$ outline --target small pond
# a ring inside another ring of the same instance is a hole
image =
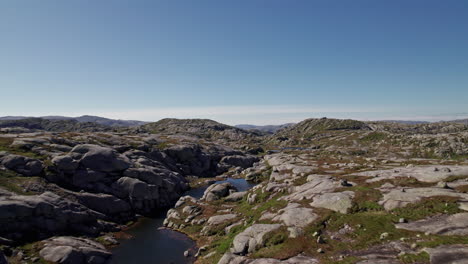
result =
[[[127,240],[122,240],[120,244],[112,250],[113,256],[111,263],[116,264],[154,263],[161,264],[183,264],[192,263],[194,259],[183,257],[184,251],[188,250],[192,251],[192,256],[194,255],[195,247],[195,242],[183,234],[178,232],[166,229],[158,229],[163,226],[163,222],[167,211],[163,210],[156,216],[152,218],[141,218],[136,225],[125,232],[133,237]],[[229,182],[236,186],[239,191],[245,191],[256,185],[243,179],[237,179],[229,178],[222,181],[218,181],[215,183]],[[186,194],[196,198],[201,198],[204,192],[208,186],[201,187],[189,190]]]

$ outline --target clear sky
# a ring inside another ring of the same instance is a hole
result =
[[[0,115],[73,115],[89,114],[124,119],[157,120],[164,117],[205,117],[228,123],[275,124],[300,120],[309,117],[347,117],[361,119],[417,119],[432,120],[468,117],[468,1],[460,0],[340,0],[198,0],[136,1],[124,0],[78,0],[74,1],[52,0],[0,0]]]

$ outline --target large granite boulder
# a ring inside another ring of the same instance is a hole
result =
[[[235,186],[228,182],[224,182],[226,183],[219,183],[210,185],[205,191],[201,200],[210,201],[218,200],[229,195],[237,190]]]
[[[61,156],[57,156],[52,159],[52,163],[60,170],[67,171],[73,171],[77,169],[79,165],[79,162],[73,159],[71,156],[67,155],[59,155]]]
[[[133,213],[132,208],[128,202],[112,195],[106,194],[97,194],[91,193],[81,192],[79,193],[75,193],[75,196],[81,204],[95,211],[102,213],[110,218],[115,219],[119,221],[124,221],[128,220],[133,217]]]
[[[76,146],[72,149],[71,154],[75,156],[80,156],[80,163],[85,167],[96,171],[109,172],[113,172],[126,170],[130,167],[130,163],[127,157],[120,154],[112,148],[103,147],[96,145],[86,144]]]
[[[101,218],[105,217],[97,212],[92,211],[81,205],[50,192],[46,192],[40,195],[20,196],[21,195],[0,197],[0,236],[18,241],[27,238],[37,238],[61,232],[78,232],[91,235],[99,233],[103,228],[96,219]]]
[[[89,263],[96,264],[103,264],[108,262],[111,257],[111,253],[106,250],[104,246],[94,241],[87,239],[72,237],[54,237],[44,241],[43,240],[44,246],[39,253],[43,259],[54,263],[69,264],[85,264]]]
[[[148,213],[155,208],[158,207],[159,194],[159,190],[158,186],[150,184],[134,178],[122,177],[112,184],[112,188],[115,190],[114,194],[118,197],[123,199],[128,200],[134,209],[140,212],[144,212]]]
[[[222,158],[220,162],[226,164],[236,167],[246,168],[251,167],[254,163],[259,161],[258,157],[247,155],[249,156],[236,155],[232,155],[234,156],[226,156]]]
[[[41,174],[43,169],[43,164],[41,161],[23,156],[10,154],[6,156],[1,159],[1,164],[6,168],[14,171],[20,174],[27,176],[37,176]]]
[[[230,251],[235,254],[241,255],[253,252],[264,245],[264,236],[267,234],[280,228],[282,226],[279,224],[254,224],[236,236],[233,241],[233,246]]]

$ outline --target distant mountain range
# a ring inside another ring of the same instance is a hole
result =
[[[48,120],[74,120],[80,123],[85,123],[90,122],[95,123],[106,126],[115,127],[133,127],[143,125],[149,122],[130,120],[119,120],[106,118],[102,117],[86,115],[77,117],[55,116],[42,116],[37,118]],[[6,116],[4,117],[0,117],[0,121],[3,120],[20,120],[33,118],[35,117],[15,116]]]
[[[255,130],[268,133],[274,133],[279,130],[283,128],[289,127],[295,124],[296,123],[285,123],[287,124],[275,125],[265,125],[261,126],[245,124],[235,125],[235,127],[245,130]]]

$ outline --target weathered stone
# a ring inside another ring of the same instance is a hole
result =
[[[433,264],[445,263],[458,264],[463,264],[468,263],[468,245],[442,245],[435,248],[427,248],[423,249],[430,255],[430,263]]]
[[[418,202],[425,198],[439,196],[446,196],[457,197],[463,200],[468,200],[468,194],[458,193],[454,191],[449,189],[439,188],[400,188],[396,189],[391,189],[383,195],[383,197],[379,203],[387,210],[391,210],[399,207],[403,207],[409,204]]]
[[[207,222],[208,225],[217,225],[233,219],[237,217],[237,215],[235,214],[227,214],[223,215],[216,215],[209,218]]]
[[[450,166],[450,168],[442,170],[434,170],[434,166],[415,166],[413,167],[400,167],[392,169],[385,170],[367,171],[353,174],[353,175],[364,176],[368,176],[375,177],[366,181],[369,182],[373,182],[380,181],[386,179],[391,179],[399,177],[411,177],[423,182],[429,182],[434,183],[442,181],[451,176],[464,175],[468,175],[468,166]]]
[[[226,202],[235,202],[243,199],[243,197],[248,193],[245,191],[243,192],[235,192],[227,196],[225,199]]]
[[[313,202],[309,204],[314,207],[326,208],[341,213],[346,214],[352,206],[352,199],[354,196],[354,192],[350,191],[343,191],[345,192],[331,193],[327,193],[318,195],[313,198]]]
[[[99,146],[97,145],[85,144],[83,145],[79,145],[74,147],[71,152],[76,153],[83,155],[80,160],[80,163],[87,168],[98,171],[108,172],[121,171],[129,168],[130,164],[128,158],[118,153],[113,149]]]
[[[468,235],[468,213],[459,213],[452,215],[445,215],[437,216],[425,219],[407,223],[400,223],[396,224],[396,227],[402,229],[414,231],[424,232],[429,234],[444,235]]]
[[[65,155],[63,156],[57,156],[52,159],[52,163],[60,170],[67,171],[73,171],[77,169],[79,165],[79,162],[74,160],[71,156]]]
[[[20,174],[27,176],[37,176],[42,173],[43,167],[43,163],[37,159],[33,159],[23,156],[11,154],[1,158],[1,164],[6,168],[14,171]]]
[[[233,247],[231,250],[232,253],[237,254],[244,254],[248,252],[254,252],[258,248],[263,246],[264,241],[263,239],[266,234],[278,229],[282,226],[278,224],[254,224],[235,237],[233,243]]]
[[[259,160],[258,157],[252,156],[232,155],[234,156],[226,156],[222,158],[220,162],[223,163],[233,166],[237,167],[246,168],[250,167],[256,162]]]
[[[283,222],[287,226],[304,227],[311,223],[316,219],[317,219],[318,215],[313,212],[313,209],[309,208],[300,207],[300,204],[290,203],[288,206],[278,211],[278,214],[271,220],[275,221],[279,221]]]
[[[227,182],[223,183],[215,184],[209,186],[205,191],[202,200],[209,201],[219,200],[220,199],[227,196],[232,192],[237,191],[237,190],[231,183]]]
[[[83,264],[90,263],[97,264],[106,263],[111,256],[111,253],[107,251],[103,245],[88,239],[69,237],[54,237],[45,241],[44,242],[44,247],[39,253],[41,257],[48,261],[56,263],[73,264]]]
[[[102,228],[96,220],[105,216],[92,211],[81,205],[49,192],[46,192],[40,195],[0,197],[0,228],[0,234],[7,238],[20,239],[24,236],[32,237],[41,233],[51,234],[59,232],[80,232],[84,234],[97,234]]]

